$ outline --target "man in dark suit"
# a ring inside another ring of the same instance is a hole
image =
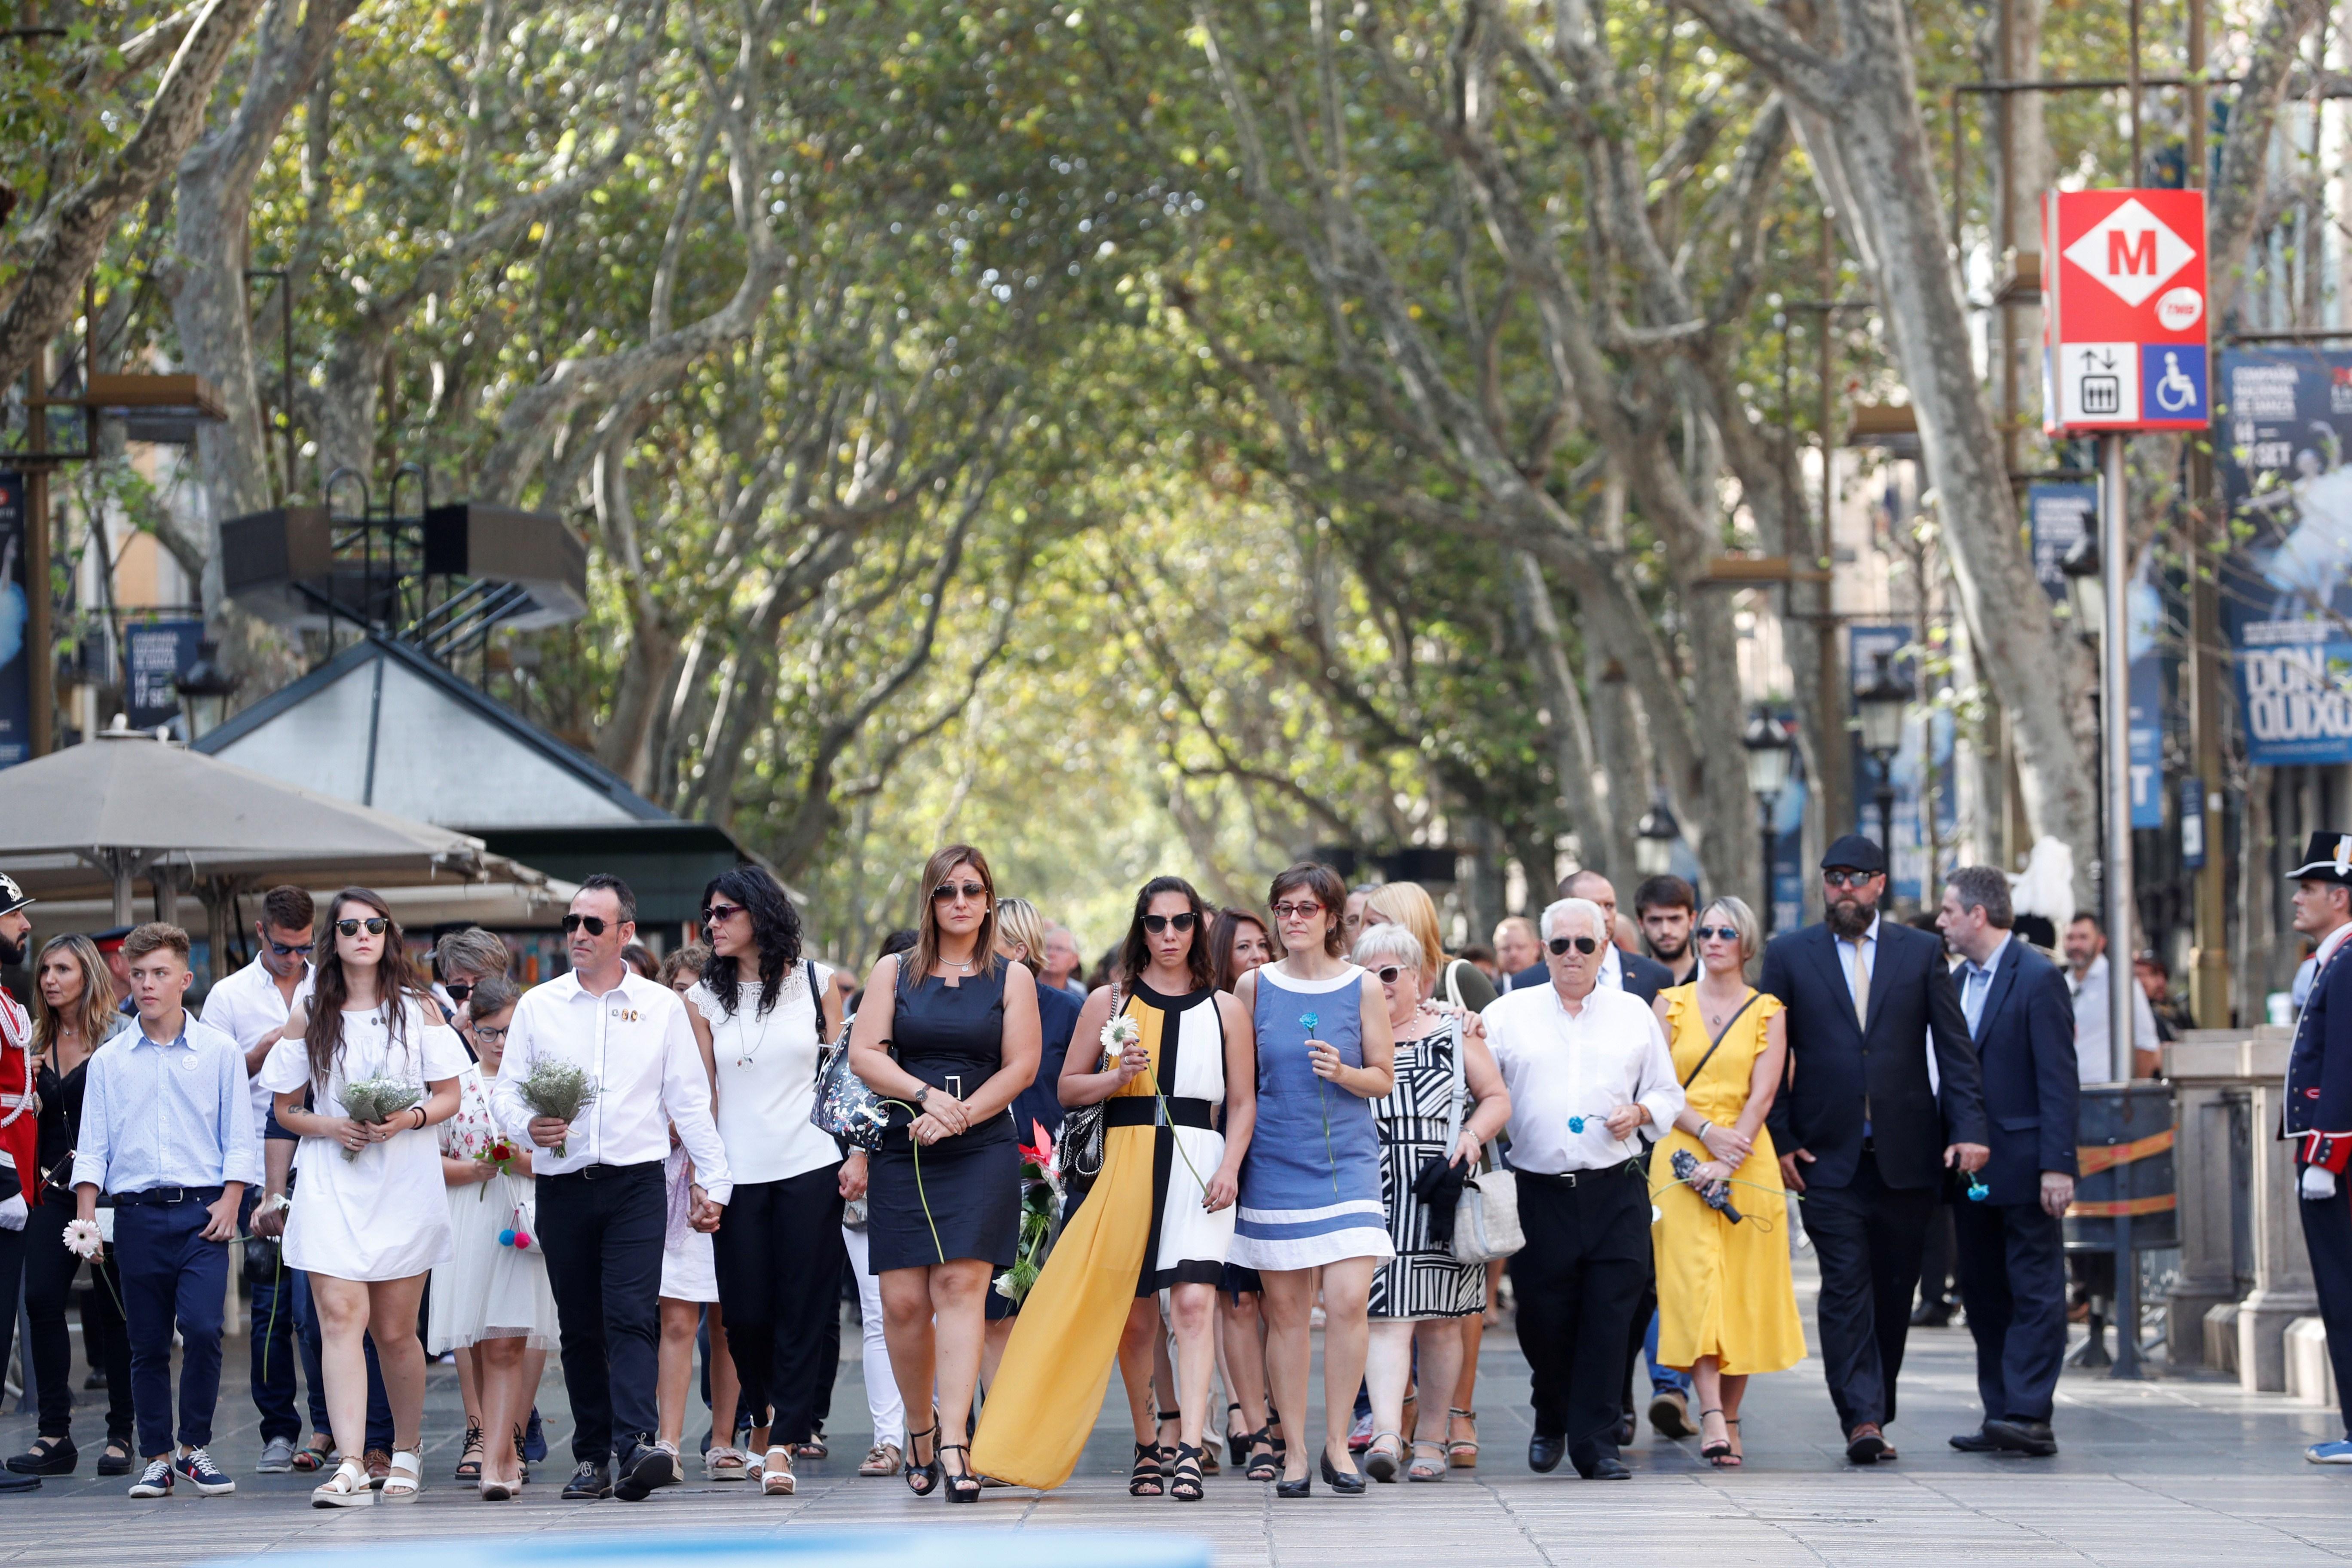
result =
[[[1977,1350],[1978,1377],[1985,1417],[1979,1431],[1952,1436],[1952,1447],[1970,1453],[2003,1450],[2044,1458],[2057,1453],[2050,1419],[2066,1342],[2066,1281],[2062,1219],[2074,1194],[2078,1085],[2072,1000],[2062,971],[2022,942],[2011,939],[2011,906],[2007,878],[1994,867],[1967,867],[1956,870],[1944,890],[1938,920],[1945,940],[1965,961],[1955,977],[1980,1066],[1990,1153],[1979,1177],[1983,1194],[1954,1194],[1953,1213],[1961,1296]]]
[[[1664,964],[1616,946],[1613,938],[1603,950],[1604,965],[1598,984],[1624,991],[1646,1002],[1654,1002],[1658,992],[1675,984],[1674,973]],[[1581,898],[1601,906],[1612,934],[1616,929],[1617,899],[1613,885],[1606,877],[1594,870],[1583,868],[1559,882],[1557,899]],[[1505,991],[1550,984],[1549,971],[1540,960],[1535,965],[1511,976]]]
[[[1894,1458],[1883,1429],[1895,1415],[1895,1394],[1925,1231],[1948,1165],[1974,1173],[1989,1157],[1979,1067],[1938,937],[1880,917],[1885,862],[1878,844],[1851,834],[1832,844],[1822,861],[1827,920],[1776,938],[1767,950],[1759,987],[1787,1005],[1790,1083],[1769,1116],[1787,1187],[1803,1197],[1804,1226],[1813,1241],[1822,1279],[1817,1310],[1825,1373],[1853,1464]],[[1932,1042],[1940,1084],[1930,1085],[1927,1049]]]
[[[2347,1194],[2347,1165],[2352,1165],[2352,963],[2341,956],[2352,933],[2352,835],[2322,833],[2313,836],[2303,864],[2289,875],[2297,884],[2293,899],[2294,930],[2316,942],[2315,976],[2290,1049],[2283,1135],[2297,1142],[2298,1205],[2329,1352],[2343,1407],[2346,1438],[2310,1445],[2305,1458],[2316,1464],[2352,1464],[2352,1194]]]

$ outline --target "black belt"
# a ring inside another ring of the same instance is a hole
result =
[[[1104,1124],[1107,1128],[1154,1126],[1160,1124],[1160,1101],[1156,1097],[1119,1096],[1105,1102]],[[1202,1098],[1170,1097],[1166,1100],[1169,1124],[1213,1131],[1213,1104]]]
[[[1591,1184],[1610,1176],[1622,1177],[1640,1174],[1621,1164],[1602,1168],[1559,1173],[1544,1173],[1532,1171],[1515,1165],[1511,1168],[1519,1179],[1542,1184],[1549,1184],[1566,1188],[1574,1188],[1581,1184]]]
[[[135,1192],[110,1194],[110,1198],[114,1207],[164,1206],[191,1202],[208,1205],[223,1196],[224,1186],[215,1185],[207,1187],[187,1187],[173,1186],[156,1187]]]
[[[572,1179],[585,1181],[598,1181],[630,1175],[641,1172],[664,1170],[665,1161],[650,1161],[627,1164],[594,1163],[572,1172],[553,1173],[540,1179],[559,1181]]]

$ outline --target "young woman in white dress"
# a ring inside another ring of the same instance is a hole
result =
[[[530,1148],[501,1133],[489,1109],[488,1087],[497,1078],[518,992],[505,975],[476,979],[460,1023],[479,1060],[459,1075],[460,1110],[439,1128],[439,1148],[453,1238],[453,1258],[432,1270],[426,1344],[429,1353],[470,1348],[478,1387],[468,1423],[482,1436],[478,1487],[484,1500],[507,1501],[522,1484],[521,1440],[538,1382],[532,1372],[558,1339],[558,1319],[542,1255],[535,1244]]]
[[[376,1500],[364,1465],[367,1373],[362,1340],[373,1337],[394,1419],[394,1449],[382,1494],[386,1502],[412,1501],[422,1488],[419,1447],[425,1363],[416,1331],[419,1303],[429,1270],[452,1257],[452,1235],[436,1140],[425,1131],[457,1112],[467,1057],[404,951],[400,930],[382,899],[366,889],[349,888],[335,896],[315,942],[313,993],[296,1005],[261,1071],[281,1125],[301,1139],[295,1163],[300,1174],[284,1231],[284,1263],[308,1274],[322,1335],[322,1370],[332,1435],[343,1458],[336,1473],[312,1492],[315,1507],[362,1506]],[[404,1082],[418,1089],[418,1102],[376,1124],[352,1119],[342,1093],[348,1085],[381,1078]]]

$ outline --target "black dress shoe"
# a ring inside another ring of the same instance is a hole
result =
[[[53,1439],[40,1436],[31,1450],[6,1459],[6,1470],[26,1476],[68,1475],[74,1473],[78,1463],[78,1448],[69,1437]]]
[[[611,1472],[608,1464],[593,1461],[582,1461],[560,1494],[566,1500],[599,1500],[612,1496],[613,1490]]]
[[[2000,1449],[2032,1457],[2053,1457],[2059,1451],[2049,1422],[2006,1418],[1998,1420],[1989,1419],[1984,1424],[1983,1432]]]
[[[1580,1475],[1586,1480],[1630,1480],[1633,1475],[1616,1454],[1601,1453],[1589,1459],[1577,1463],[1576,1468]]]
[[[1367,1489],[1367,1479],[1361,1472],[1344,1472],[1337,1470],[1326,1448],[1320,1458],[1320,1469],[1323,1480],[1338,1494],[1344,1496],[1363,1494]]]
[[[1923,1300],[1916,1308],[1909,1320],[1912,1327],[1945,1328],[1949,1327],[1953,1310],[1952,1302]]]
[[[1951,1436],[1948,1441],[1954,1449],[1969,1453],[1987,1453],[1996,1451],[2000,1446],[1981,1426],[1977,1431]]]
[[[1303,1499],[1311,1496],[1311,1476],[1303,1476],[1296,1480],[1279,1479],[1275,1484],[1275,1494],[1277,1498],[1286,1500]]]
[[[43,1483],[39,1475],[30,1475],[9,1471],[0,1471],[0,1494],[25,1492],[38,1489]]]
[[[1528,1462],[1531,1470],[1539,1473],[1549,1473],[1555,1470],[1565,1455],[1565,1439],[1563,1435],[1549,1435],[1538,1432],[1531,1436],[1528,1450]]]
[[[1629,1411],[1622,1415],[1614,1434],[1614,1443],[1621,1448],[1632,1445],[1637,1437],[1637,1428],[1634,1414]]]
[[[641,1444],[629,1455],[613,1486],[613,1495],[622,1500],[635,1502],[644,1501],[654,1489],[674,1484],[678,1478],[676,1458],[666,1449],[653,1444]]]

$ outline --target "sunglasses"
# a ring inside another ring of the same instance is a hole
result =
[[[1405,971],[1402,966],[1391,964],[1382,966],[1374,972],[1382,984],[1386,985],[1394,984]]]
[[[715,902],[702,909],[701,915],[702,923],[709,925],[725,921],[744,911],[743,906]]]
[[[445,984],[444,989],[454,1001],[462,1004],[467,1001],[474,988],[473,983],[455,982]]]
[[[1553,955],[1565,955],[1572,947],[1577,952],[1589,955],[1598,950],[1599,943],[1595,939],[1589,937],[1550,939],[1546,945]]]
[[[562,920],[562,928],[568,935],[583,928],[591,936],[603,936],[609,927],[604,918],[568,912]]]
[[[1736,942],[1738,938],[1738,933],[1735,928],[1727,927],[1701,926],[1694,929],[1694,936],[1699,941],[1715,940]]]
[[[1149,915],[1143,916],[1143,923],[1147,931],[1158,935],[1171,927],[1180,932],[1191,931],[1196,923],[1197,917],[1192,911],[1186,911],[1171,916]]]
[[[1833,869],[1825,871],[1822,878],[1825,887],[1840,889],[1848,889],[1864,887],[1880,873],[1857,870],[1843,870]]]
[[[1323,912],[1324,907],[1318,902],[1306,902],[1278,903],[1272,906],[1272,912],[1280,920],[1287,921],[1296,920],[1303,921],[1316,917]]]
[[[356,935],[362,927],[372,935],[382,935],[388,923],[385,918],[379,916],[363,919],[349,918],[339,920],[335,927],[341,935],[348,937]]]
[[[984,900],[989,891],[982,884],[976,882],[943,883],[932,889],[931,899],[935,904],[950,902],[960,900]]]
[[[265,939],[269,949],[277,956],[281,958],[307,952],[308,944],[291,944],[279,942],[273,939]]]

